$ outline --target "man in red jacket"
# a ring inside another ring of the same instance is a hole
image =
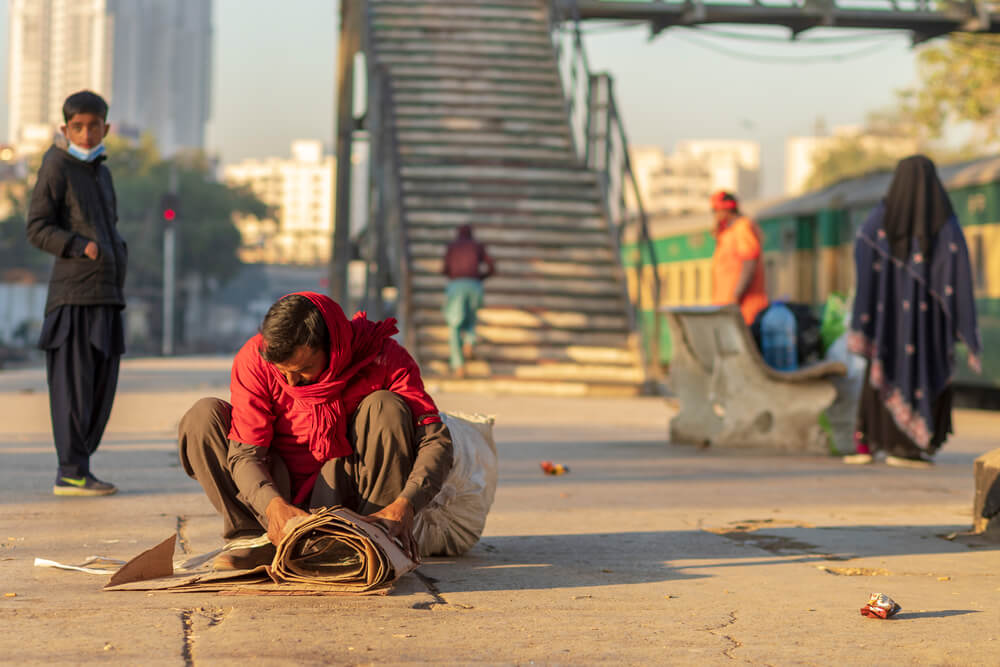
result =
[[[412,534],[414,516],[435,497],[452,465],[452,441],[431,397],[425,392],[418,367],[406,350],[390,337],[397,331],[394,319],[373,323],[360,312],[349,322],[340,307],[326,296],[306,292],[284,296],[269,309],[259,332],[236,354],[231,375],[231,404],[216,398],[200,399],[180,421],[179,454],[186,473],[198,481],[224,521],[223,537],[237,539],[267,534],[276,545],[284,534],[287,522],[313,508],[342,505],[384,525],[414,556],[418,553]],[[216,559],[215,569],[244,569],[271,561],[274,547],[225,552]]]

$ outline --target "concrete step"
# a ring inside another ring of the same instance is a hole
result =
[[[507,277],[519,276],[526,280],[533,280],[537,278],[567,278],[601,280],[610,279],[614,281],[617,277],[617,273],[610,265],[598,266],[589,266],[571,262],[557,262],[533,260],[507,260],[502,262],[498,262],[497,271]],[[433,258],[421,259],[413,258],[410,263],[415,275],[426,275],[437,274],[441,272],[442,262],[440,258]]]
[[[631,347],[615,346],[545,345],[511,345],[495,344],[481,341],[475,346],[475,358],[493,362],[503,362],[532,363],[542,360],[550,362],[566,362],[588,364],[627,366],[636,365],[638,361],[637,354]],[[421,359],[448,359],[450,346],[445,342],[418,343],[418,351]]]
[[[548,14],[542,7],[526,7],[454,5],[435,1],[436,2],[390,4],[378,2],[373,5],[373,14],[376,19],[384,19],[395,17],[411,19],[415,18],[444,19],[448,21],[459,19],[487,23],[491,21],[507,21],[516,20],[547,26]]]
[[[548,310],[562,310],[592,313],[617,314],[625,312],[625,301],[623,292],[619,295],[601,295],[527,294],[518,291],[512,292],[499,291],[493,288],[491,279],[487,283],[483,305],[487,308],[523,308],[527,305],[533,308]],[[413,307],[422,308],[441,309],[444,303],[444,287],[439,288],[415,291],[413,295]]]
[[[499,394],[574,397],[634,397],[642,394],[642,387],[636,384],[578,382],[570,381],[542,381],[503,377],[493,377],[486,379],[458,379],[428,374],[424,384],[431,393],[446,392],[494,395]]]
[[[524,261],[569,261],[603,266],[610,270],[617,268],[613,252],[607,247],[574,248],[558,247],[527,247],[522,244],[507,245],[503,244],[493,244],[487,247],[489,252],[498,262],[505,262],[509,260]],[[446,243],[410,243],[410,256],[415,259],[441,259],[444,255]]]
[[[568,141],[570,136],[568,124],[561,120],[508,119],[492,117],[441,117],[426,116],[409,118],[397,118],[395,125],[398,131],[411,130],[419,130],[437,132],[463,132],[512,133],[528,138],[561,137]]]
[[[520,199],[516,200],[497,198],[452,196],[426,197],[415,195],[404,195],[404,204],[408,211],[428,210],[435,211],[464,211],[488,213],[512,212],[548,213],[552,214],[601,216],[603,212],[600,204],[594,201],[549,200],[539,199]]]
[[[517,183],[562,183],[585,184],[595,187],[599,186],[597,173],[581,168],[565,168],[495,167],[491,166],[479,167],[441,165],[422,165],[401,167],[401,174],[405,180],[421,180],[438,181],[443,179],[498,183],[502,182]]]
[[[537,9],[545,6],[538,0],[435,0],[436,3],[442,6],[498,7],[503,8],[526,8]],[[384,6],[388,5],[403,6],[421,6],[427,4],[427,0],[370,0],[374,6]]]
[[[489,31],[497,33],[528,33],[532,34],[547,33],[548,26],[533,18],[524,18],[508,15],[502,18],[451,17],[410,15],[404,16],[393,14],[379,14],[374,15],[373,27],[376,32],[393,29],[415,29],[481,31]]]
[[[507,213],[477,213],[446,211],[410,211],[407,216],[408,223],[412,226],[421,227],[443,227],[454,229],[461,225],[473,225],[476,229],[484,227],[544,229],[549,230],[562,230],[575,233],[581,230],[601,231],[610,244],[604,219],[596,216],[517,215]]]
[[[512,119],[529,120],[557,121],[568,122],[565,111],[561,109],[537,109],[533,108],[503,109],[492,107],[481,107],[459,106],[427,104],[398,104],[395,110],[396,118],[419,117],[432,117],[446,119],[488,118],[501,123]]]
[[[621,287],[613,281],[613,276],[606,280],[582,280],[566,278],[551,278],[537,277],[527,280],[520,277],[509,277],[501,272],[488,280],[488,290],[495,293],[521,294],[526,298],[525,303],[530,304],[535,295],[555,295],[601,297],[615,297],[621,294]],[[431,291],[443,291],[447,281],[445,276],[438,274],[416,274],[411,277],[414,290]]]
[[[450,26],[434,28],[426,27],[384,28],[375,30],[375,36],[378,43],[403,43],[421,40],[435,42],[464,43],[468,42],[479,44],[491,43],[545,47],[550,50],[554,48],[552,40],[548,32],[543,29],[532,31],[523,30],[517,31],[499,31],[455,28]]]
[[[473,78],[479,69],[492,69],[511,72],[538,72],[551,73],[555,71],[555,63],[550,59],[521,59],[509,60],[503,56],[473,55],[464,56],[460,54],[446,53],[415,53],[391,52],[378,54],[377,59],[378,63],[391,66],[398,65],[405,65],[427,67],[447,66],[466,73],[466,77]]]
[[[505,67],[500,63],[481,64],[474,67],[452,63],[446,63],[434,65],[420,64],[411,64],[405,61],[399,61],[390,65],[389,69],[393,81],[431,81],[454,82],[485,81],[515,84],[520,83],[559,86],[559,75],[553,67],[535,70]]]
[[[569,381],[622,384],[640,384],[644,376],[638,367],[584,365],[571,363],[514,364],[483,361],[471,361],[466,364],[467,379],[502,377],[524,380],[551,381]],[[451,372],[447,359],[421,359],[422,369],[429,369],[431,375],[448,376]]]
[[[566,105],[560,96],[544,97],[533,95],[528,96],[509,93],[503,93],[495,94],[491,92],[473,91],[468,93],[447,91],[434,92],[428,91],[418,92],[398,92],[394,94],[394,100],[397,105],[448,105],[458,107],[468,107],[473,108],[481,106],[504,109],[510,107],[537,110],[549,110],[564,111]]]
[[[390,53],[419,54],[427,53],[453,56],[474,55],[484,57],[496,57],[515,62],[525,59],[550,60],[554,59],[554,48],[551,43],[545,44],[533,44],[513,43],[452,41],[446,38],[440,39],[399,40],[386,38],[384,33],[378,33],[376,49],[380,57]]]
[[[423,130],[407,130],[401,129],[396,133],[399,143],[407,145],[423,144],[438,145],[495,146],[520,146],[551,149],[559,149],[565,151],[573,150],[571,143],[566,136],[527,136],[519,132],[483,132],[456,130],[433,131]]]
[[[458,92],[472,94],[496,94],[509,93],[517,95],[561,98],[562,92],[558,87],[550,83],[538,82],[508,82],[479,79],[472,80],[431,78],[422,79],[395,77],[392,82],[393,91],[398,95],[405,92],[425,91],[434,92]]]
[[[481,308],[476,317],[481,324],[497,327],[579,330],[588,331],[608,331],[628,335],[628,321],[624,313],[611,315],[587,313],[575,311],[556,311],[542,310]],[[419,309],[414,312],[414,322],[419,326],[431,325],[440,327],[445,325],[443,313],[438,309]]]
[[[491,248],[497,245],[520,245],[528,247],[587,248],[609,248],[608,234],[604,232],[573,231],[527,230],[491,227],[477,225],[475,233],[477,239]],[[423,227],[409,226],[407,232],[410,243],[425,243],[432,242],[444,245],[455,239],[455,231],[447,227]]]
[[[600,203],[597,188],[586,185],[555,183],[499,183],[444,180],[438,181],[416,181],[404,178],[403,189],[404,194],[479,197],[489,198],[504,197],[531,199],[545,199],[575,201],[591,201]]]
[[[507,160],[521,162],[539,160],[549,164],[576,164],[576,156],[565,148],[547,147],[528,148],[523,146],[500,146],[496,145],[482,146],[460,145],[403,145],[399,146],[398,152],[404,163],[412,163],[421,159],[440,160],[447,158],[452,161],[473,160]]]
[[[573,345],[615,347],[625,347],[628,340],[626,333],[612,333],[569,331],[550,329],[514,329],[507,327],[497,327],[485,325],[478,325],[476,331],[477,339],[487,343],[513,345]],[[449,335],[447,326],[421,326],[418,331],[418,341],[428,344],[432,342],[447,343]]]

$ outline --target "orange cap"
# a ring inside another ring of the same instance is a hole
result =
[[[739,207],[735,196],[728,192],[720,190],[714,193],[711,197],[711,206],[713,211],[718,210],[735,210]]]

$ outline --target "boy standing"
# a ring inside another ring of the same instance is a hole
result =
[[[27,221],[27,238],[34,246],[56,257],[50,278],[46,312],[38,347],[46,351],[51,416],[59,466],[53,490],[55,495],[78,496],[110,495],[117,491],[115,485],[98,480],[90,471],[90,458],[98,446],[111,411],[118,378],[120,357],[124,352],[124,333],[121,312],[125,305],[123,290],[127,258],[126,244],[117,231],[116,200],[110,172],[106,166],[103,141],[108,132],[106,101],[94,92],[82,91],[67,97],[63,107],[64,123],[61,136],[45,154],[31,198]]]

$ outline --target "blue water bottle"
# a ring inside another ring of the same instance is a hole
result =
[[[768,308],[761,321],[762,352],[765,360],[773,369],[784,371],[792,371],[798,368],[797,354],[797,324],[794,314],[781,302],[776,302]]]

